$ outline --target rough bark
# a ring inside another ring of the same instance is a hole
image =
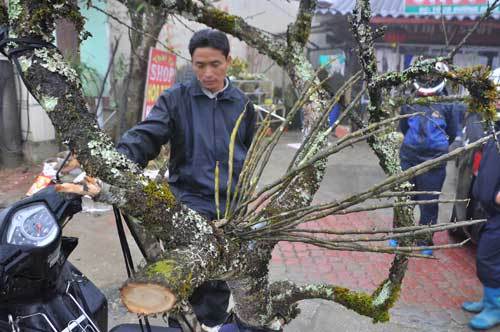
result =
[[[114,145],[110,138],[99,130],[94,115],[89,113],[82,96],[80,82],[76,74],[64,61],[59,51],[47,44],[30,45],[16,37],[28,37],[34,40],[52,41],[53,24],[43,24],[39,22],[52,22],[61,15],[66,15],[69,10],[62,4],[58,11],[38,6],[36,2],[11,3],[9,10],[10,25],[11,29],[9,35],[12,39],[4,50],[11,60],[17,64],[27,87],[48,114],[58,133],[63,140],[78,157],[83,167],[90,176],[97,177],[107,183],[100,199],[121,207],[125,213],[140,219],[148,232],[164,242],[165,249],[191,248],[193,254],[198,252],[199,248],[205,249],[205,257],[211,256],[210,263],[219,255],[220,247],[224,248],[229,246],[224,239],[218,239],[214,234],[214,229],[203,217],[178,203],[166,184],[160,185],[148,180],[140,174],[137,166],[115,150]],[[191,280],[184,286],[186,290],[185,294],[175,294],[180,301],[193,290],[188,285],[195,285],[196,278],[189,279],[186,275],[186,280]],[[31,15],[36,15],[35,27],[31,28],[28,24],[19,24],[19,18],[23,14],[29,23]],[[173,289],[177,289],[174,280],[171,280]],[[158,261],[170,260],[169,256]],[[214,271],[207,270],[205,276]]]

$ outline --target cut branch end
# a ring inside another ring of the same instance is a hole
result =
[[[171,291],[171,290],[161,285],[149,283],[128,283],[120,289],[121,299],[123,303],[129,312],[144,315],[160,314],[168,311],[172,309],[176,302],[176,297]]]

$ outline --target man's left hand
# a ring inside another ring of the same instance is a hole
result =
[[[102,181],[96,178],[85,176],[82,180],[75,183],[64,183],[56,185],[56,191],[61,192],[72,193],[84,196],[86,195],[92,197],[92,198],[96,196],[101,192],[102,188]]]

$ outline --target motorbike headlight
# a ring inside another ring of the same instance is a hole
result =
[[[17,211],[11,218],[9,227],[7,231],[7,243],[17,245],[29,245],[39,247],[45,246],[53,241],[57,237],[58,227],[56,220],[45,205],[41,203],[30,205]]]

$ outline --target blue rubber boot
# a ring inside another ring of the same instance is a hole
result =
[[[467,301],[462,304],[462,309],[468,312],[475,313],[480,313],[484,308],[484,303],[482,298],[480,301],[476,302]]]
[[[470,327],[474,329],[482,330],[486,330],[491,328],[495,326],[500,323],[500,288],[494,288],[484,287],[484,295],[483,299],[484,305],[484,309],[480,313],[473,317],[469,323]]]
[[[398,240],[394,239],[389,239],[388,245],[393,248],[398,247]]]
[[[432,241],[425,240],[427,241],[417,241],[417,246],[420,247],[424,247],[433,246],[433,245]],[[433,254],[433,250],[431,249],[421,249],[419,253],[423,255],[432,256]]]
[[[433,250],[431,249],[423,249],[425,250],[421,250],[420,253],[423,255],[432,256],[433,254]]]

